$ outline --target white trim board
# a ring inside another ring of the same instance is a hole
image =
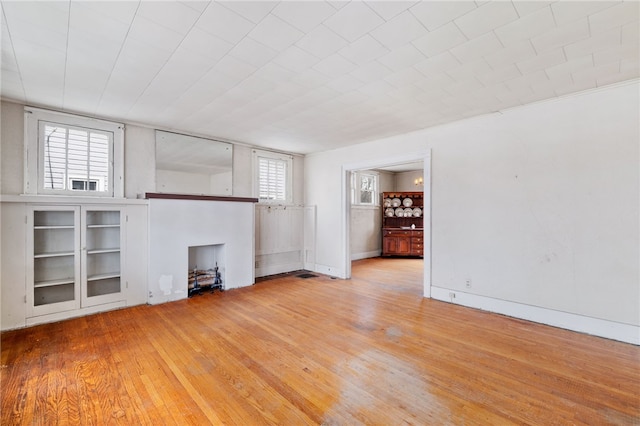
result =
[[[628,324],[621,323],[570,313],[498,299],[433,286],[431,290],[431,298],[438,300],[487,311],[569,330],[606,338],[636,345],[640,345],[640,327]]]
[[[362,252],[358,253],[354,253],[350,256],[352,261],[356,260],[360,260],[368,258],[372,258],[381,256],[381,251],[379,250],[374,250],[376,251]]]

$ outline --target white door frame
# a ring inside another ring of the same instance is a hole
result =
[[[431,298],[431,151],[427,150],[379,159],[346,164],[342,165],[342,204],[343,202],[341,225],[342,244],[344,257],[344,273],[346,280],[351,278],[350,228],[351,203],[350,196],[350,172],[354,171],[371,169],[419,161],[424,161],[423,179],[424,183],[424,206],[423,210],[424,232],[424,244],[425,252],[424,256],[423,293],[424,297]]]

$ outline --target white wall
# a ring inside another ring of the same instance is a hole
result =
[[[415,185],[415,180],[419,178],[423,178],[423,170],[418,170],[416,171],[411,171],[396,173],[395,176],[395,191],[410,192],[420,192],[424,190],[424,185]]]
[[[473,297],[510,302],[524,309],[535,307],[572,316],[567,327],[576,329],[575,320],[591,318],[625,330],[622,337],[595,326],[586,331],[640,343],[639,236],[639,173],[638,169],[639,111],[638,81],[623,84],[449,124],[418,132],[307,156],[305,163],[306,203],[317,205],[318,217],[317,265],[324,271],[329,270],[340,276],[346,269],[342,233],[342,166],[349,163],[383,159],[395,155],[400,145],[405,153],[432,150],[432,293],[441,299],[452,291],[474,304]],[[471,289],[465,286],[466,279],[471,279]]]

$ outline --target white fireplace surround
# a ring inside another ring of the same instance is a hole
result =
[[[252,285],[255,281],[254,268],[254,251],[255,205],[248,199],[234,200],[230,197],[195,197],[165,198],[168,194],[156,194],[162,198],[156,198],[147,194],[149,201],[149,294],[148,303],[156,304],[188,298],[187,272],[189,268],[189,247],[224,244],[224,289],[230,289]]]

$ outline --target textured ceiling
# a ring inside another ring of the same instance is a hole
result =
[[[29,104],[230,140],[297,153],[313,152],[398,134],[639,77],[639,2],[520,1],[416,2],[395,1],[219,2],[111,2],[52,2],[2,1],[2,54],[1,97]]]

